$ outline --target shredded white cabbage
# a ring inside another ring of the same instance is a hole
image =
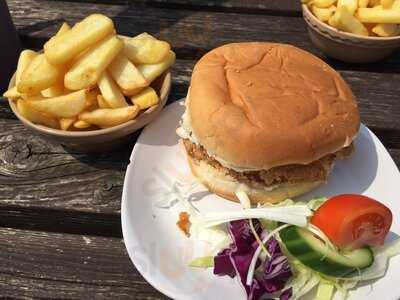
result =
[[[317,293],[315,299],[316,300],[331,300],[335,290],[335,284],[325,280],[321,280],[318,285]]]
[[[312,277],[312,275],[311,271],[299,265],[294,269],[295,275],[291,281],[290,281],[286,284],[285,289],[292,287],[293,297],[296,298],[298,294]]]
[[[237,220],[248,219],[266,219],[304,227],[308,225],[308,219],[306,218],[313,214],[306,205],[292,205],[294,206],[280,207],[258,208],[239,211],[217,212],[204,214],[202,217],[203,226],[210,227],[224,223]]]
[[[211,228],[206,228],[198,223],[194,221],[190,227],[190,237],[197,240],[207,243],[210,247],[210,254],[214,255],[221,249],[228,247],[231,243],[231,239],[228,233],[219,227],[218,226]]]
[[[235,193],[241,204],[243,209],[247,209],[251,208],[251,202],[248,196],[244,191],[240,190]]]
[[[296,300],[310,292],[313,288],[319,284],[320,280],[320,278],[315,274],[311,274],[311,276],[307,281],[296,293],[293,290],[293,298],[290,300]]]
[[[376,247],[372,249],[374,253],[374,262],[370,267],[360,270],[360,274],[355,275],[351,277],[346,277],[341,280],[360,281],[364,281],[379,278],[385,275],[391,257],[396,256],[400,254],[400,238],[395,240],[384,245],[380,247]]]

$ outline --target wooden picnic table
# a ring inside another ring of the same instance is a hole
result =
[[[129,260],[122,238],[120,219],[120,204],[124,175],[131,151],[137,136],[132,137],[132,143],[122,149],[102,154],[89,154],[68,150],[57,144],[49,142],[26,128],[12,113],[6,101],[0,102],[0,298],[125,299],[161,299],[165,298],[144,280]],[[60,1],[24,0],[7,0],[8,6],[24,48],[41,48],[46,40],[53,34],[64,20],[72,24],[89,14],[97,12],[105,14],[113,19],[120,34],[133,35],[146,31],[170,42],[177,54],[177,61],[173,69],[173,87],[169,102],[175,101],[185,96],[188,86],[192,68],[198,58],[210,49],[229,42],[250,41],[271,41],[293,44],[319,56],[339,71],[351,86],[358,99],[363,122],[381,139],[399,166],[400,160],[400,55],[395,55],[380,63],[363,65],[346,64],[327,58],[310,43],[298,0],[206,0],[81,0]]]

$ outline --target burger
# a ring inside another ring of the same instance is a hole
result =
[[[353,141],[359,129],[360,121],[358,107],[352,91],[339,74],[328,65],[310,53],[289,45],[273,43],[253,42],[228,44],[210,51],[200,59],[194,68],[188,93],[185,104],[186,109],[177,132],[183,141],[192,173],[212,192],[227,199],[238,201],[236,194],[239,190],[246,192],[252,203],[273,203],[303,194],[326,182],[336,161],[349,157],[353,150]]]

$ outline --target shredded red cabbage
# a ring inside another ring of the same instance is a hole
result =
[[[225,248],[227,249],[224,249],[220,252],[214,258],[214,274],[217,275],[226,275],[231,277],[232,278],[236,276],[236,272],[231,262],[230,256],[232,250],[229,248]]]
[[[292,287],[291,287],[287,289],[282,292],[279,299],[282,300],[288,300],[292,297],[293,293]]]
[[[269,239],[266,245],[268,251],[271,257],[263,262],[258,260],[256,266],[257,271],[250,286],[246,284],[247,275],[252,258],[256,250],[259,245],[252,231],[248,220],[231,221],[228,228],[233,242],[230,247],[221,251],[214,259],[214,274],[221,276],[226,276],[234,277],[238,275],[246,292],[248,300],[256,300],[274,293],[274,296],[282,290],[288,280],[292,275],[288,261],[281,251],[278,241],[274,238]],[[262,231],[261,223],[257,219],[252,220],[256,232],[260,236],[267,233]],[[292,295],[292,289],[287,289],[280,294],[280,300],[288,300]]]
[[[268,240],[267,249],[271,256],[270,259],[265,260],[263,267],[264,268],[261,282],[268,293],[273,293],[282,290],[289,278],[291,278],[293,274],[292,274],[289,263],[287,257],[283,255],[278,242],[275,238]]]

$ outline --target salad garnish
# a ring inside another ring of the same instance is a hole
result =
[[[268,299],[297,299],[315,289],[318,300],[347,299],[349,289],[354,289],[359,282],[379,278],[385,275],[391,257],[400,255],[400,239],[388,241],[387,237],[392,221],[392,214],[388,208],[377,201],[362,195],[341,195],[330,198],[321,197],[312,199],[307,202],[295,202],[289,199],[275,205],[267,204],[252,209],[245,191],[239,191],[238,196],[243,207],[241,211],[202,213],[180,194],[178,199],[190,210],[190,214],[181,214],[180,219],[184,221],[191,238],[205,242],[212,246],[209,255],[196,258],[189,263],[189,267],[204,268],[213,268],[214,275],[238,278],[249,300]]]

